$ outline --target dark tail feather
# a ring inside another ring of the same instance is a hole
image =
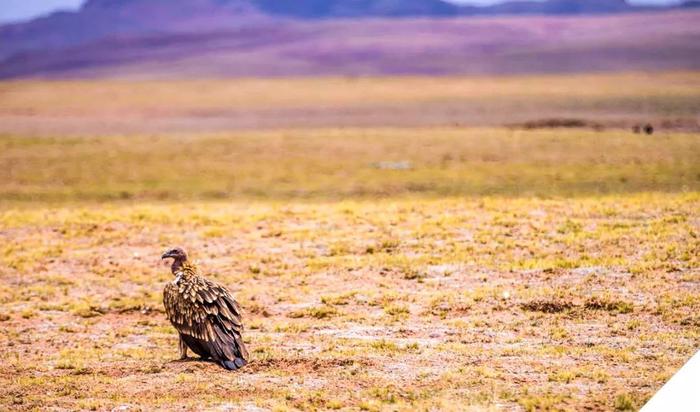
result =
[[[248,362],[241,358],[237,358],[233,361],[221,361],[221,365],[225,368],[229,370],[236,370],[241,368],[247,364],[247,363]]]

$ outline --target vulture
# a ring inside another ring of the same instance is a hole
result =
[[[243,329],[240,306],[226,288],[200,276],[197,266],[189,261],[184,249],[176,248],[163,253],[162,259],[173,258],[171,269],[175,279],[165,285],[163,297],[164,306],[168,318],[179,334],[180,359],[187,359],[188,348],[204,359],[211,359],[226,369],[235,371],[248,363],[249,356],[242,338]]]

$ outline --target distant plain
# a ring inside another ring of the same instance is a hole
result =
[[[509,126],[546,119],[579,119],[593,125],[631,130],[633,125],[651,122],[666,131],[700,131],[700,76],[699,72],[676,71],[558,75],[466,76],[335,77],[260,79],[94,80],[56,81],[9,81],[0,83],[0,133],[57,136],[66,135],[108,136],[159,133],[224,132],[247,129],[268,130],[363,127],[480,127]]]

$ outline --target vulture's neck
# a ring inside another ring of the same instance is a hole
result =
[[[172,273],[175,274],[178,272],[182,271],[183,268],[189,265],[189,264],[190,263],[185,260],[177,260],[177,259],[173,261],[171,268]]]

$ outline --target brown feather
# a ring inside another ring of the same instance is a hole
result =
[[[165,286],[163,300],[167,317],[180,334],[185,338],[185,342],[193,351],[201,356],[207,356],[216,361],[234,361],[239,357],[247,362],[249,356],[242,339],[243,326],[240,307],[225,287],[200,277],[195,266],[187,262],[183,262],[177,267],[173,266],[173,272],[176,277],[177,284],[170,282]],[[186,338],[188,335],[196,340]]]

